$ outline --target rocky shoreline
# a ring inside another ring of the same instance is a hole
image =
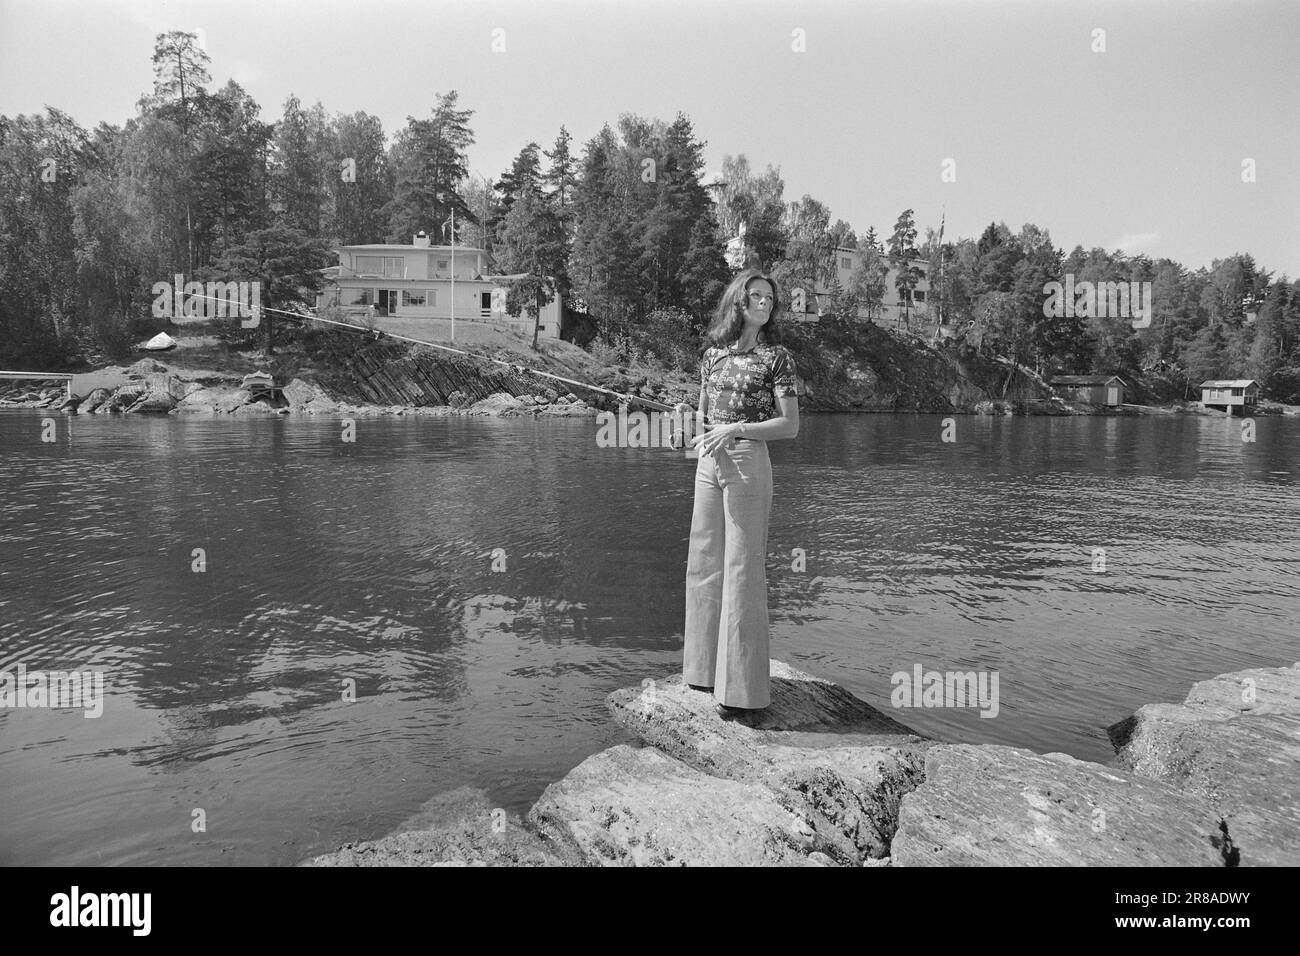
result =
[[[924,737],[832,683],[772,660],[772,704],[752,726],[720,719],[710,694],[690,690],[677,675],[614,692],[605,700],[612,717],[637,740],[598,752],[548,787],[524,818],[491,807],[483,793],[466,788],[437,797],[397,833],[305,861],[307,866],[579,866],[813,865],[828,866],[1292,866],[1300,864],[1300,665],[1229,673],[1195,684],[1183,704],[1150,704],[1107,729],[1117,756],[1106,765],[1000,745],[949,744]]]
[[[37,389],[11,389],[7,397],[0,395],[0,407],[46,408],[65,414],[153,414],[258,417],[313,415],[368,417],[389,415],[531,417],[593,417],[598,411],[573,393],[559,393],[549,388],[519,395],[499,391],[475,400],[461,392],[452,392],[447,405],[379,405],[339,401],[318,384],[295,378],[281,388],[278,399],[257,394],[224,377],[173,368],[151,359],[143,359],[128,367],[112,367],[84,375],[85,385],[74,379],[72,396],[64,385],[50,385]]]
[[[584,397],[539,386],[525,376],[493,373],[493,380],[481,382],[470,394],[446,384],[429,392],[446,398],[443,404],[380,404],[344,401],[321,384],[295,377],[282,387],[276,399],[252,392],[227,376],[173,367],[147,357],[127,367],[115,366],[73,377],[71,397],[65,384],[49,383],[0,389],[0,407],[43,408],[67,414],[155,414],[259,417],[309,415],[339,415],[359,417],[396,416],[591,417],[618,401],[595,391]],[[1051,398],[977,401],[968,408],[953,409],[950,413],[1000,416],[1047,415],[1101,415],[1116,416],[1194,414],[1224,417],[1222,412],[1201,408],[1197,402],[1168,406],[1125,405],[1114,409]],[[612,377],[606,386],[621,386],[663,403],[694,402],[695,396],[675,385],[655,387],[643,379],[638,388]],[[1300,407],[1261,402],[1252,415],[1300,415]],[[456,370],[466,389],[473,368]],[[897,409],[854,408],[846,410],[878,413]]]

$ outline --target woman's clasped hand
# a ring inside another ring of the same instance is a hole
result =
[[[742,428],[744,423],[729,423],[716,425],[704,424],[705,433],[695,437],[691,440],[692,447],[697,448],[701,455],[716,455],[719,450],[733,447],[733,441]]]

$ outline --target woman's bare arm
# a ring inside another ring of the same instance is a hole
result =
[[[794,396],[782,396],[777,398],[777,404],[780,412],[779,416],[760,423],[744,423],[740,430],[739,436],[767,441],[796,438],[799,428],[798,398]]]
[[[733,439],[738,437],[769,441],[796,437],[799,425],[798,414],[798,399],[794,396],[777,398],[780,416],[761,423],[738,422],[713,426],[703,435],[692,439],[692,445],[699,448],[701,454],[713,454]]]

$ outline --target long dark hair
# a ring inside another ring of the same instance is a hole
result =
[[[781,297],[778,285],[771,277],[754,268],[747,268],[737,275],[722,294],[711,324],[706,333],[704,347],[715,346],[724,347],[738,341],[744,326],[744,320],[750,282],[763,280],[769,283],[773,292],[772,304],[768,320],[758,333],[758,341],[768,344],[778,344],[781,340],[781,331],[777,323],[777,317],[781,304]]]

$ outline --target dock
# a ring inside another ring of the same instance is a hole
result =
[[[64,381],[67,392],[67,397],[72,398],[72,373],[56,372],[41,372],[0,370],[0,380]]]

